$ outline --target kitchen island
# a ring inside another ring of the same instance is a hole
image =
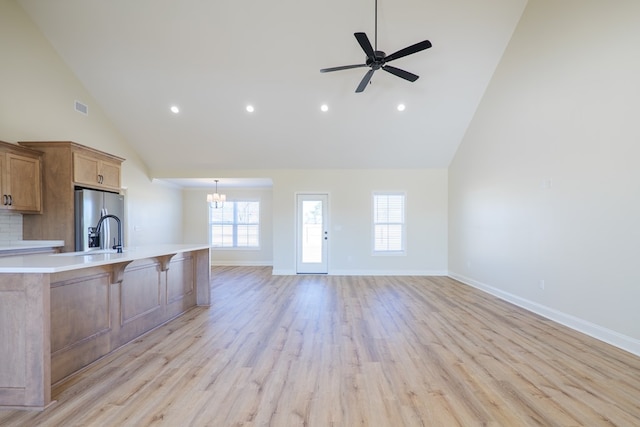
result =
[[[174,245],[170,244],[136,248],[125,248],[124,252],[102,251],[0,257],[0,407],[42,409],[51,403],[51,386],[107,354],[154,328],[178,316],[196,305],[210,306],[210,253],[208,245]]]

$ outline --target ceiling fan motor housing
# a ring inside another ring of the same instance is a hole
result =
[[[381,51],[374,51],[374,58],[370,58],[368,56],[366,59],[366,65],[370,66],[372,69],[377,70],[381,68],[385,63],[385,59],[386,55],[385,52]]]

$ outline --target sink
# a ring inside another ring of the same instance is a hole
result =
[[[114,249],[101,249],[97,250],[82,251],[74,252],[70,252],[55,254],[52,255],[54,256],[87,256],[107,254],[115,254],[118,252]],[[125,249],[123,249],[123,253],[124,252],[128,251]]]

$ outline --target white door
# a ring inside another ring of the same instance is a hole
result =
[[[297,256],[296,269],[297,273],[309,273],[324,274],[328,273],[328,194],[297,194]]]

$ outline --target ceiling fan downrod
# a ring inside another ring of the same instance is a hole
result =
[[[378,4],[377,0],[375,0],[375,15],[374,34],[374,50],[377,51],[377,37],[378,17]]]

